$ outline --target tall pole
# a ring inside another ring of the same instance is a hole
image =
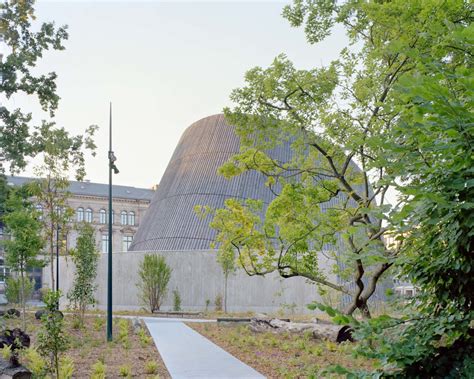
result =
[[[112,103],[110,103],[109,116],[109,150],[108,154],[109,162],[109,204],[108,209],[109,213],[108,232],[108,279],[107,306],[107,341],[112,341],[112,321],[113,323],[112,314],[112,228],[113,224],[112,213],[112,171],[114,163],[113,157],[112,144]]]
[[[59,237],[60,227],[58,223],[56,233],[56,291],[59,291]]]

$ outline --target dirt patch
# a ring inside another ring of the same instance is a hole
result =
[[[370,369],[373,363],[356,357],[352,356],[353,344],[349,343],[337,344],[332,342],[316,341],[309,335],[262,333],[254,333],[245,325],[235,325],[203,324],[188,322],[189,326],[230,353],[269,378],[295,378],[318,377],[318,372],[332,365],[338,365],[360,369]]]

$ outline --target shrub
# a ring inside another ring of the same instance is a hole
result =
[[[151,312],[158,311],[167,292],[167,288],[171,275],[172,270],[166,263],[164,257],[152,254],[146,254],[139,266],[139,281],[137,285],[141,293],[140,295],[144,304],[148,305]]]
[[[21,360],[26,367],[30,370],[34,378],[42,378],[46,376],[47,370],[47,363],[44,358],[40,355],[36,349],[29,347],[31,348],[24,349],[21,353]]]
[[[215,310],[218,311],[222,311],[223,303],[223,298],[221,294],[218,294],[215,299]]]
[[[152,340],[152,339],[146,332],[143,328],[139,328],[137,333],[139,337],[140,345],[143,347],[149,346]]]
[[[96,331],[98,331],[102,330],[105,325],[105,318],[99,317],[98,317],[94,319],[94,326],[93,326]]]
[[[158,372],[158,364],[154,361],[148,361],[145,365],[145,373],[150,375],[155,374]]]
[[[22,304],[21,291],[21,278],[10,277],[6,279],[5,286],[5,295],[9,303],[18,304]],[[30,278],[25,278],[24,285],[24,292],[25,302],[30,299],[34,290],[34,279]]]
[[[119,319],[118,324],[118,339],[122,345],[125,349],[129,349],[130,347],[129,334],[129,321],[126,319]]]
[[[99,360],[99,361],[96,362],[92,367],[91,379],[105,379],[106,377],[106,371],[107,367],[104,363]]]
[[[119,376],[121,377],[130,378],[132,374],[131,371],[131,369],[129,365],[124,365],[119,367]]]
[[[64,357],[60,360],[59,371],[59,378],[62,379],[70,379],[73,377],[74,371],[74,363],[71,357]]]
[[[205,303],[206,305],[205,311],[207,312],[210,305],[211,301],[210,299],[206,299]]]
[[[176,290],[173,290],[173,310],[177,312],[181,311],[181,297],[179,292],[178,289],[174,289]]]

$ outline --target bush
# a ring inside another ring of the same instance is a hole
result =
[[[99,361],[97,361],[92,367],[91,379],[105,379],[106,377],[106,371],[107,367],[103,362]]]
[[[59,371],[59,378],[62,379],[70,379],[73,377],[74,371],[74,363],[71,357],[64,357],[60,360]]]
[[[30,370],[34,378],[42,378],[46,376],[47,370],[47,363],[44,358],[40,355],[36,349],[29,347],[31,348],[25,349],[21,352],[21,360],[24,365]]]
[[[139,328],[137,333],[139,338],[140,344],[143,348],[149,345],[152,341],[152,339],[146,332],[143,328]]]
[[[223,307],[223,298],[221,294],[218,294],[215,299],[215,310],[219,312],[220,311],[222,311]]]
[[[139,266],[139,282],[137,286],[141,292],[140,296],[144,304],[148,305],[151,312],[158,311],[167,292],[167,288],[170,278],[172,269],[167,265],[164,257],[158,255],[146,254]]]
[[[176,290],[173,290],[173,310],[177,312],[181,311],[181,297],[179,292],[178,289],[174,289]]]
[[[129,321],[126,319],[119,319],[118,324],[118,330],[119,328],[118,335],[118,340],[126,350],[130,348],[129,333]]]
[[[130,366],[126,365],[124,365],[119,367],[119,376],[121,377],[130,378],[132,374]]]
[[[21,278],[8,277],[5,283],[6,288],[5,289],[5,295],[9,303],[18,304],[22,304],[21,293]],[[30,278],[25,278],[25,302],[30,299],[33,293],[34,289],[34,283],[35,285],[34,279]]]
[[[151,375],[156,374],[158,371],[158,364],[154,361],[148,361],[145,366],[145,373]]]

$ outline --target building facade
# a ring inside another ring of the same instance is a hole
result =
[[[67,202],[74,212],[66,238],[66,252],[75,246],[78,235],[78,231],[74,227],[74,223],[86,222],[91,224],[95,228],[97,249],[102,253],[107,253],[109,236],[108,231],[108,185],[87,181],[81,182],[71,181],[68,189],[69,195]],[[113,215],[112,248],[114,252],[126,252],[130,246],[148,207],[155,189],[138,188],[129,186],[113,185],[112,189],[113,197]],[[24,185],[34,180],[34,178],[15,176],[8,176],[8,185],[15,186]],[[49,281],[49,269],[45,268],[42,273],[34,273],[38,286],[48,285]],[[0,285],[4,282],[5,275],[1,275],[7,270],[3,264],[3,251],[0,251]],[[42,204],[36,204],[37,209],[41,214]],[[3,233],[3,227],[0,226],[0,238],[4,238]]]

